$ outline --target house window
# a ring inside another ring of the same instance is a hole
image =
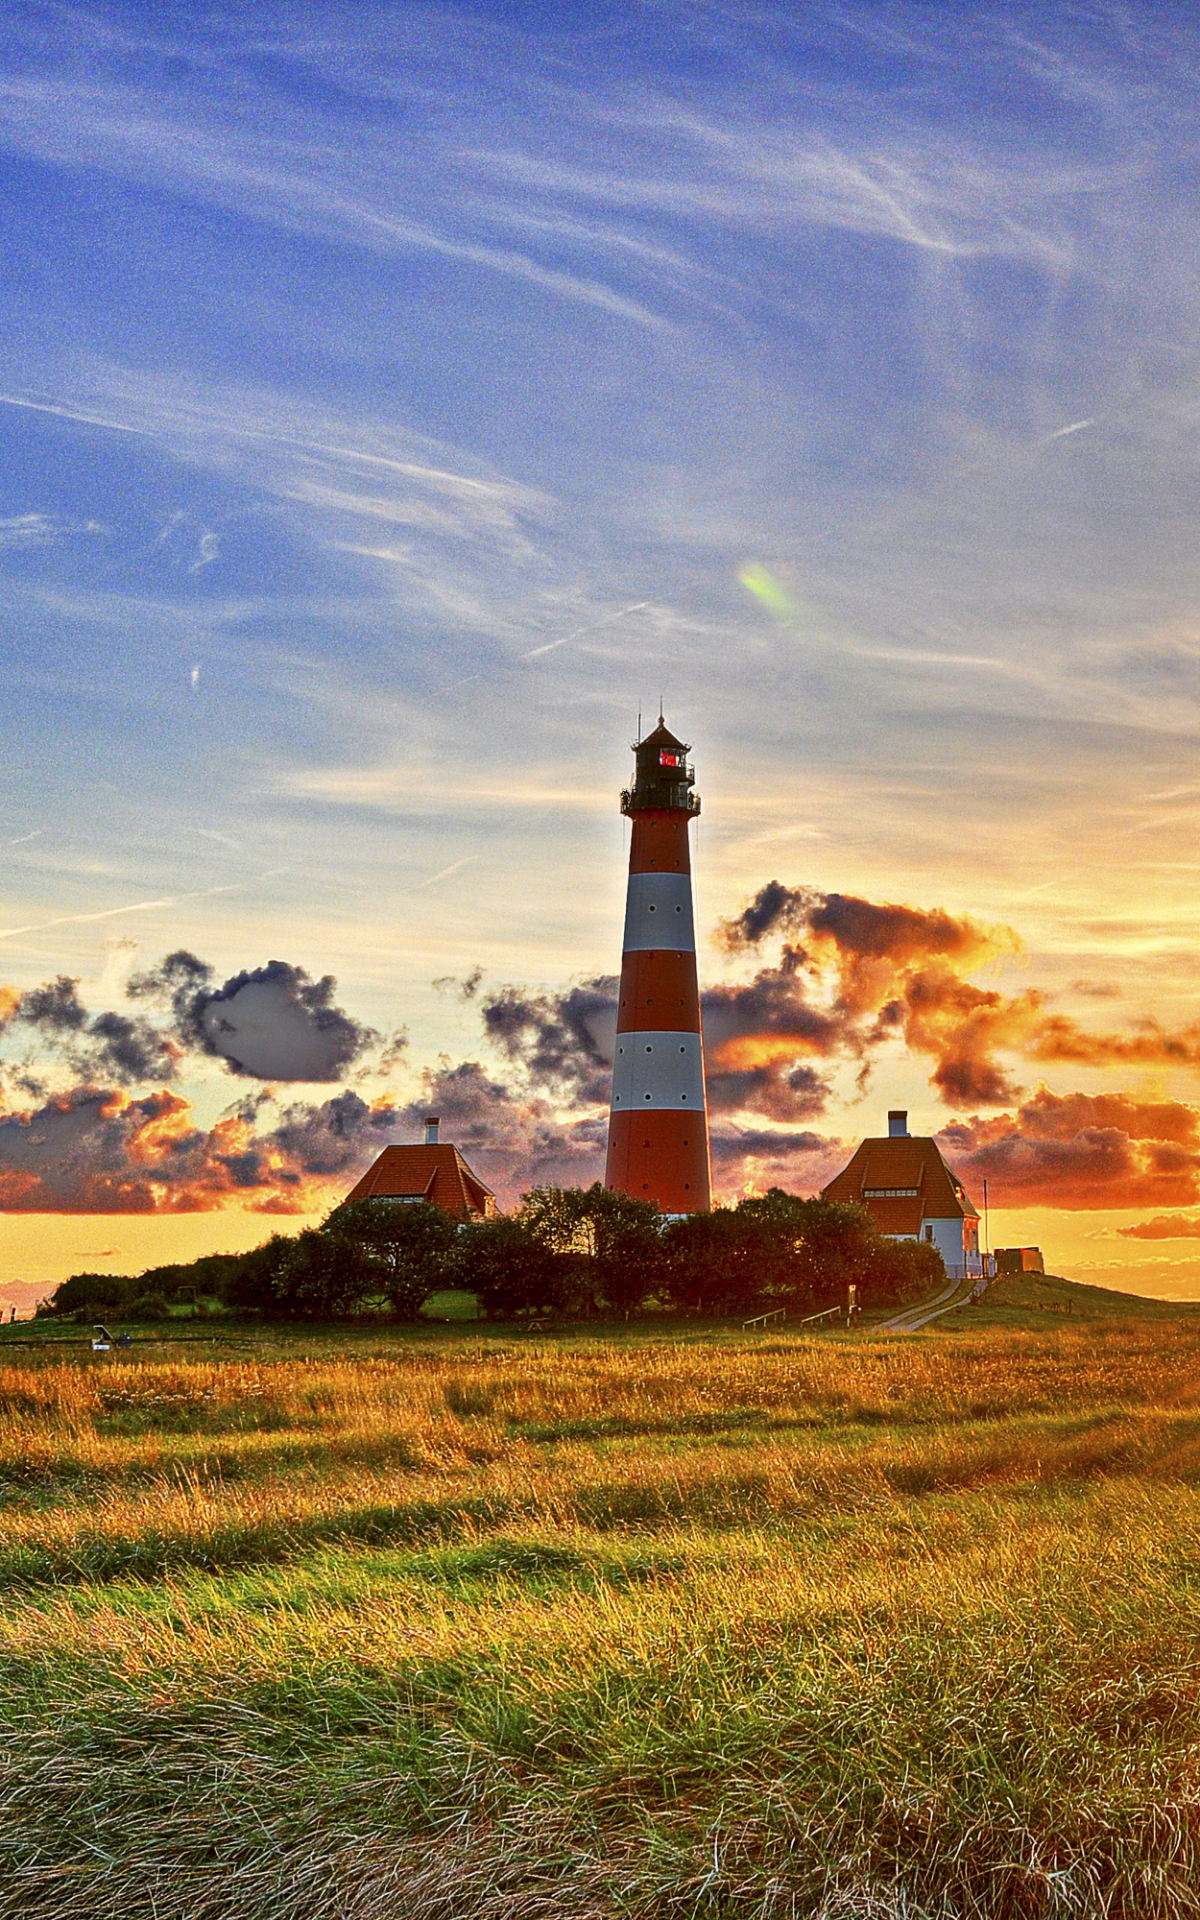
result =
[[[930,1224],[926,1224],[924,1231],[924,1235],[926,1243],[932,1243],[934,1238],[934,1227]]]

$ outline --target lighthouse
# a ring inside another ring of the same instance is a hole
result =
[[[621,810],[631,821],[630,860],[605,1185],[633,1197],[655,1201],[664,1213],[674,1215],[710,1210],[711,1171],[692,899],[689,824],[701,811],[686,744],[675,738],[660,715],[657,727],[634,746],[636,769],[633,787],[621,794]]]

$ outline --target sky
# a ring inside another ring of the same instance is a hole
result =
[[[1200,550],[1200,19],[1184,5],[772,5],[57,5],[0,3],[0,649],[0,1289],[241,1245],[321,1217],[388,1141],[414,1138],[430,1110],[507,1206],[531,1183],[601,1177],[627,848],[618,802],[636,733],[659,713],[691,746],[704,806],[694,851],[717,1191],[816,1190],[900,1106],[988,1203],[991,1244],[1040,1243],[1056,1271],[1141,1292],[1200,1298]]]

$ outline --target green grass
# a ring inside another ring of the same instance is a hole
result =
[[[1200,1316],[1025,1275],[919,1336],[750,1334],[684,1323],[543,1337],[477,1326],[368,1332],[244,1328],[105,1356],[54,1345],[0,1349],[0,1910],[35,1920],[147,1914],[170,1920],[374,1920],[374,1916],[691,1916],[1013,1920],[1052,1915],[1172,1920],[1200,1907]]]

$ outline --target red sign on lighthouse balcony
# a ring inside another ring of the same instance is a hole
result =
[[[633,823],[605,1184],[630,1196],[655,1201],[667,1215],[709,1210],[711,1203],[711,1172],[691,887],[689,823],[701,810],[685,745],[669,733],[660,715],[658,727],[636,746],[635,786],[622,794],[622,810]]]

